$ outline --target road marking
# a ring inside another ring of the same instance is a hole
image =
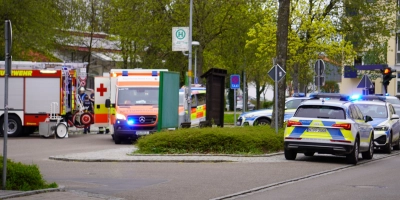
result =
[[[400,151],[395,151],[397,152],[392,152],[392,154],[386,154],[377,158],[375,158],[375,153],[374,155],[374,159],[370,160],[365,160],[359,161],[357,165],[347,165],[329,170],[324,171],[296,178],[283,181],[270,184],[254,188],[236,193],[223,196],[211,199],[212,200],[217,200],[234,199],[239,197],[243,197],[275,188],[294,183],[315,178],[326,175],[345,170],[363,165],[381,160],[399,155],[400,155]],[[298,161],[291,161],[294,162],[300,162]]]

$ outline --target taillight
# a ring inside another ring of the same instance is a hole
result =
[[[302,125],[302,123],[297,121],[289,120],[288,119],[287,126],[288,127],[290,127],[294,125]]]
[[[342,128],[346,130],[351,130],[351,124],[347,123],[343,123],[345,124],[333,124],[332,127],[337,127]]]

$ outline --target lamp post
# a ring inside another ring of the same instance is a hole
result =
[[[195,59],[194,74],[194,83],[196,84],[198,83],[197,74],[197,48],[199,47],[196,47],[195,52]],[[197,41],[192,41],[192,46],[198,46],[201,44]]]

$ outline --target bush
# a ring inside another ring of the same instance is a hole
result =
[[[19,190],[23,191],[43,189],[50,188],[57,188],[58,186],[55,182],[48,184],[43,178],[41,174],[37,165],[29,165],[23,164],[19,162],[14,162],[8,159],[7,162],[7,166],[6,189],[9,190]],[[0,169],[2,172],[3,168],[3,163],[2,161],[4,157],[0,156],[1,160]],[[3,173],[1,174],[0,176],[2,180]],[[0,184],[2,187],[2,182]]]
[[[208,128],[200,128],[181,129],[174,131],[165,131],[142,137],[136,143],[138,150],[134,153],[153,154],[178,154],[189,153],[212,154],[262,154],[280,151],[283,150],[283,130],[280,130],[278,135],[274,132],[276,131],[268,126],[250,126],[246,127],[242,127]]]
[[[271,101],[265,101],[262,103],[262,107],[265,108],[271,108],[273,106],[273,102]]]

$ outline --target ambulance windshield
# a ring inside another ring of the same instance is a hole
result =
[[[155,87],[144,87],[140,88],[128,87],[120,87],[122,88],[118,88],[118,100],[117,105],[120,106],[144,105],[158,105],[158,97],[159,89]]]

